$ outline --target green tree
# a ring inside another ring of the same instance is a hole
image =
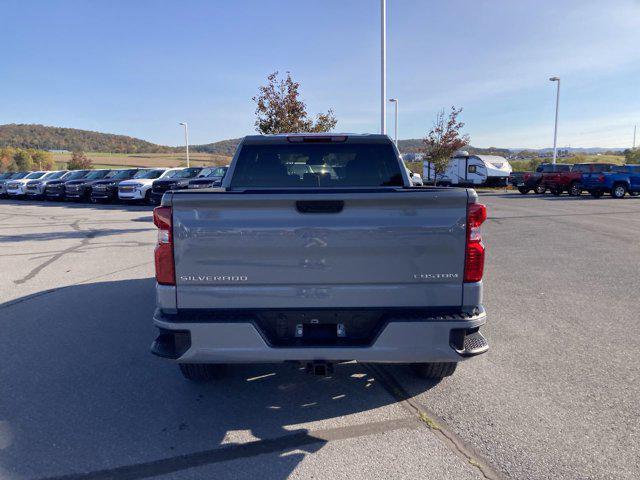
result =
[[[29,171],[33,169],[33,161],[32,156],[30,152],[26,150],[18,149],[14,155],[14,160],[16,167],[19,171]]]
[[[628,163],[635,164],[640,163],[640,147],[639,147],[631,149],[627,149],[623,152],[625,157],[625,162]]]
[[[307,112],[305,103],[299,99],[299,83],[294,81],[288,71],[285,79],[279,79],[277,71],[267,77],[267,85],[259,87],[259,94],[251,99],[257,104],[255,126],[257,131],[262,134],[321,132],[329,132],[336,126],[337,122],[332,109],[323,114],[316,115],[315,121],[310,118]]]
[[[440,110],[437,115],[432,128],[423,140],[424,145],[423,150],[425,156],[431,163],[434,173],[434,186],[437,182],[437,177],[445,171],[449,163],[451,157],[456,151],[469,144],[469,136],[465,134],[461,136],[460,131],[465,125],[463,122],[458,121],[458,115],[462,112],[462,108],[457,109],[456,107],[452,106],[448,116],[445,113],[444,109]]]
[[[92,168],[92,161],[86,156],[84,152],[78,150],[73,152],[71,160],[68,163],[67,168],[70,170],[84,170]]]
[[[32,158],[34,166],[40,170],[52,170],[54,163],[52,154],[50,152],[42,150],[37,150],[32,153]]]
[[[539,157],[533,157],[529,160],[528,165],[529,163],[529,169],[534,172],[541,163],[541,161]]]

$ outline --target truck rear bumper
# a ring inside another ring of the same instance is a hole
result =
[[[478,330],[486,321],[486,313],[481,309],[477,315],[456,316],[452,319],[439,317],[419,319],[413,318],[396,318],[385,325],[371,345],[342,347],[328,346],[286,347],[272,347],[252,322],[224,321],[206,322],[172,321],[158,309],[154,315],[154,323],[160,330],[160,334],[152,346],[152,353],[184,363],[275,363],[287,361],[347,361],[354,360],[367,363],[398,363],[457,362],[485,352],[488,346]],[[485,344],[479,348],[466,350],[468,343],[477,344],[477,340]],[[465,342],[465,334],[467,339],[474,338],[472,342]]]

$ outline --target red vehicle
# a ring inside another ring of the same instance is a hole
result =
[[[581,182],[583,173],[600,173],[610,171],[613,165],[606,163],[579,163],[572,166],[567,164],[556,164],[552,171],[547,171],[543,170],[540,184],[543,189],[548,190],[554,195],[558,196],[565,192],[573,196],[579,196],[582,192],[583,188]]]
[[[543,182],[543,178],[546,176],[566,171],[566,172],[570,171],[571,165],[567,164],[557,164],[543,163],[538,166],[534,172],[513,172],[510,177],[511,184],[517,188],[521,194],[526,194],[533,190],[537,194],[544,194],[549,187]]]

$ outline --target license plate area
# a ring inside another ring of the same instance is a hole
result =
[[[305,310],[297,311],[260,312],[256,315],[255,324],[271,346],[293,348],[297,347],[332,346],[340,347],[353,346],[366,346],[371,344],[381,329],[385,320],[384,312],[380,311],[347,310],[339,311],[315,311]]]
[[[343,324],[329,324],[310,323],[306,324],[297,324],[295,334],[296,338],[303,339],[308,343],[319,345],[330,345],[336,342],[338,336],[337,334],[338,328],[343,328]]]

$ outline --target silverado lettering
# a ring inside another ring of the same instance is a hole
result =
[[[201,282],[225,281],[230,282],[241,282],[248,281],[248,277],[243,275],[240,276],[236,275],[183,275],[179,277],[182,281]]]

